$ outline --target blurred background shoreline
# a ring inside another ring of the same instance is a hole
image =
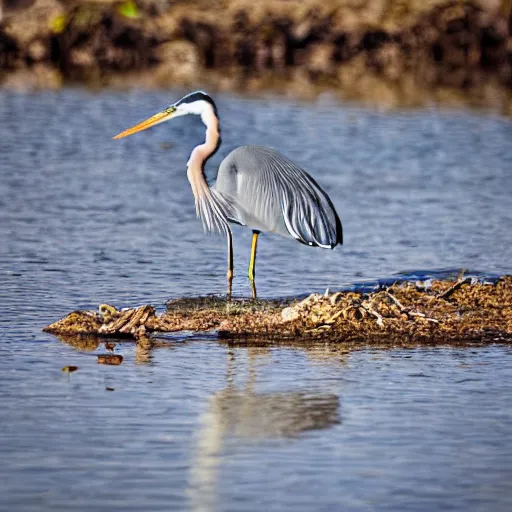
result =
[[[269,90],[293,97],[314,98],[325,90],[343,99],[389,107],[406,107],[436,104],[468,105],[492,108],[506,115],[512,115],[512,29],[511,0],[452,1],[440,0],[291,0],[249,2],[245,0],[221,0],[217,2],[169,0],[3,0],[0,22],[0,87],[13,90],[59,89],[64,86],[77,84],[92,88],[130,88],[205,87],[215,91],[239,91],[251,94]]]

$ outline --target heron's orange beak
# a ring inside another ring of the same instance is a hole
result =
[[[119,139],[133,134],[151,127],[168,120],[172,118],[176,109],[169,108],[152,116],[146,120],[133,126],[113,137],[113,139]]]

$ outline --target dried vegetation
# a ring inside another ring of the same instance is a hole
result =
[[[286,340],[303,342],[322,341],[337,343],[394,344],[432,344],[475,341],[484,342],[512,342],[512,276],[506,276],[493,283],[479,283],[469,278],[462,278],[457,282],[435,281],[426,285],[422,283],[399,283],[371,293],[341,292],[323,295],[313,294],[303,300],[287,304],[277,301],[249,301],[241,300],[230,302],[217,298],[182,299],[169,302],[166,313],[158,316],[151,305],[120,310],[108,305],[101,305],[98,312],[76,310],[43,330],[61,335],[130,336],[147,342],[149,332],[204,331],[215,330],[220,338],[243,343],[256,341],[270,344]]]

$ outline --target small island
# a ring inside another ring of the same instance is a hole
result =
[[[285,301],[270,300],[258,301],[237,299],[230,301],[216,297],[208,297],[172,300],[167,303],[167,310],[158,316],[154,307],[149,305],[119,310],[107,304],[100,305],[97,311],[75,311],[44,328],[45,332],[67,336],[127,337],[146,344],[151,342],[150,334],[190,331],[202,332],[213,331],[221,339],[238,344],[263,344],[270,345],[282,342],[310,343],[320,341],[339,344],[387,347],[477,342],[482,343],[512,343],[512,276],[504,276],[491,283],[481,282],[471,277],[462,277],[456,281],[398,282],[369,293],[349,291],[310,295],[303,300]]]

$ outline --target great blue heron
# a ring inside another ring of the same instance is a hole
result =
[[[199,115],[206,126],[206,141],[192,151],[187,166],[187,175],[194,195],[197,214],[202,220],[205,231],[217,231],[226,234],[228,243],[228,297],[231,297],[233,273],[233,249],[230,222],[249,227],[253,230],[252,244],[248,274],[250,280],[253,298],[256,298],[255,275],[255,264],[258,235],[261,231],[275,233],[287,237],[291,237],[306,245],[331,249],[342,242],[342,224],[329,197],[309,174],[293,162],[272,149],[260,146],[242,146],[235,149],[223,160],[218,170],[216,183],[211,187],[207,183],[204,172],[205,163],[218,149],[221,143],[219,120],[215,103],[209,95],[201,91],[196,91],[185,96],[175,103],[144,121],[116,135],[114,139],[122,138],[176,117],[190,114]]]

